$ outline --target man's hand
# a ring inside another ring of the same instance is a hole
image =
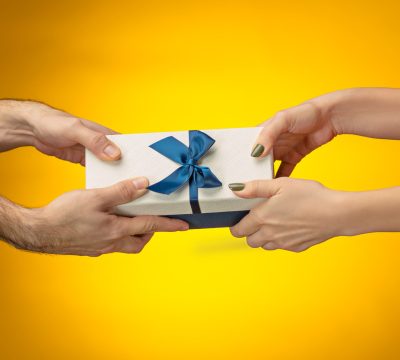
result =
[[[147,190],[148,182],[146,178],[137,178],[130,180],[126,180],[106,188],[73,191],[62,195],[43,208],[37,209],[26,209],[18,207],[11,203],[0,202],[0,235],[18,248],[45,253],[96,256],[112,252],[133,253],[140,252],[155,232],[168,231],[182,231],[188,229],[188,224],[180,220],[154,216],[139,216],[132,218],[114,215],[112,210],[115,206],[129,202],[143,195]]]
[[[118,160],[121,156],[120,149],[105,136],[109,134],[117,134],[114,131],[90,121],[76,117],[38,102],[28,101],[2,100],[0,104],[0,151],[8,150],[20,146],[34,146],[42,153],[75,163],[85,164],[85,148],[89,149],[99,158],[103,160]]]
[[[247,242],[252,248],[261,247],[266,250],[283,249],[296,252],[303,251],[314,245],[324,241],[332,237],[340,235],[355,224],[347,223],[349,218],[343,206],[344,193],[327,189],[319,183],[313,181],[292,179],[285,177],[272,180],[259,180],[248,182],[240,186],[235,183],[235,188],[244,187],[239,191],[235,191],[236,195],[243,198],[265,198],[266,200],[254,208],[237,224],[231,228],[232,235],[236,237],[247,237]]]

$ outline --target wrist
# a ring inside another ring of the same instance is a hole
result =
[[[365,232],[364,226],[363,215],[364,209],[363,202],[360,201],[360,194],[363,193],[341,191],[337,191],[337,209],[335,221],[335,225],[337,230],[337,236],[353,236],[361,234]]]
[[[21,249],[30,250],[34,250],[39,246],[38,236],[40,233],[38,224],[40,223],[40,217],[39,215],[40,209],[30,209],[22,207],[3,198],[0,198],[0,238],[1,238],[15,247]]]
[[[33,128],[30,121],[29,110],[32,106],[33,102],[28,101],[6,100],[0,100],[0,151],[4,151],[23,146],[28,146],[33,144]]]
[[[337,91],[323,95],[312,100],[310,102],[314,104],[319,110],[321,118],[324,119],[330,123],[336,135],[346,134],[351,133],[351,125],[347,120],[347,114],[351,109],[351,105],[354,100],[355,99],[360,97],[363,89],[352,88]]]
[[[339,230],[338,235],[347,236],[352,236],[366,233],[377,232],[396,232],[400,231],[400,187],[386,189],[355,192],[340,192],[340,206],[341,212],[337,220]]]

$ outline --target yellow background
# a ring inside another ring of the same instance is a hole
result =
[[[20,252],[2,243],[0,249],[0,359],[364,359],[398,359],[400,355],[399,328],[400,234],[372,234],[350,238],[336,238],[300,254],[279,251],[269,252],[247,248],[244,239],[234,239],[226,228],[174,234],[158,234],[139,256],[116,254],[95,258],[50,256]],[[253,126],[272,116],[278,110],[295,105],[314,96],[339,89],[360,86],[400,87],[400,8],[398,1],[200,1],[8,1],[0,0],[0,96],[37,99],[124,132],[140,132]],[[399,157],[400,142],[343,136],[310,155],[295,171],[294,176],[315,179],[335,189],[362,190],[398,185],[400,181]],[[2,195],[27,206],[42,206],[64,192],[84,186],[84,169],[40,154],[32,149],[24,148],[0,154],[0,190]]]

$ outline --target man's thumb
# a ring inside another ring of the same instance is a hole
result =
[[[117,145],[110,141],[103,133],[92,130],[82,124],[77,126],[73,130],[73,137],[75,141],[76,141],[88,149],[97,157],[102,160],[118,160],[121,156],[121,152]]]
[[[272,180],[256,180],[244,183],[232,183],[228,185],[231,190],[238,196],[244,198],[269,198],[275,195],[279,191],[281,187],[278,179],[274,179]]]
[[[94,190],[98,193],[101,204],[102,207],[111,208],[115,206],[124,204],[132,201],[144,195],[147,191],[147,187],[149,183],[147,178],[143,177],[139,177],[131,179],[122,181],[108,187],[97,189]]]

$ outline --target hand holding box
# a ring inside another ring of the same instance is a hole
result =
[[[192,228],[203,228],[232,226],[242,218],[253,207],[263,199],[241,199],[235,196],[228,187],[229,183],[246,181],[256,179],[273,179],[273,161],[270,155],[264,158],[254,158],[250,156],[252,146],[261,128],[228,129],[180,132],[121,135],[112,135],[108,137],[122,149],[122,159],[116,163],[103,162],[96,159],[89,151],[86,155],[87,188],[104,187],[130,177],[145,176],[150,180],[149,193],[133,202],[116,207],[116,212],[126,216],[149,215],[162,215],[182,219],[188,222]]]

